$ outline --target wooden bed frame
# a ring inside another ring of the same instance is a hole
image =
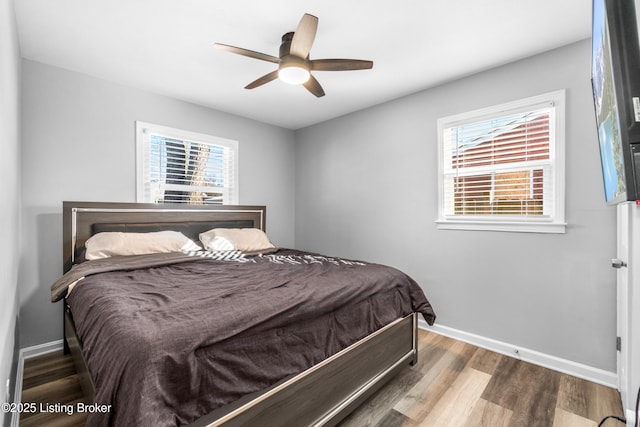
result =
[[[334,426],[407,365],[417,363],[417,313],[405,317],[398,319],[326,360],[297,375],[286,378],[267,389],[247,396],[215,410],[192,423],[189,427],[216,426],[226,427],[254,425],[266,426]],[[216,226],[266,228],[266,206],[196,205],[81,202],[63,202],[63,263],[65,272],[69,270],[81,252],[85,241],[99,229],[125,226],[129,230],[145,230],[172,229],[182,231],[197,241],[197,233]],[[76,333],[72,315],[65,303],[64,318],[65,352],[72,353],[86,400],[92,401],[95,388],[82,353],[82,344]]]

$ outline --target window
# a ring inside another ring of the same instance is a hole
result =
[[[137,181],[137,202],[157,203],[220,204],[238,204],[238,199],[238,142],[221,138],[136,121]]]
[[[438,120],[439,152],[439,215],[437,223],[439,229],[461,229],[561,233],[565,232],[564,208],[564,90],[489,108],[444,118]]]

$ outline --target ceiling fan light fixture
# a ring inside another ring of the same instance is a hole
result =
[[[283,82],[294,85],[299,85],[308,81],[311,75],[309,64],[303,59],[290,55],[282,58],[278,71],[278,76]]]
[[[282,36],[278,57],[246,49],[218,43],[214,43],[215,47],[237,54],[260,60],[278,64],[278,68],[260,77],[247,85],[244,89],[253,89],[277,79],[292,85],[303,85],[310,93],[319,98],[324,96],[325,92],[319,82],[311,74],[311,70],[318,71],[343,71],[372,69],[373,61],[350,59],[309,59],[309,54],[317,32],[318,17],[305,13],[299,23],[295,32],[287,32]]]
[[[283,82],[294,85],[299,85],[304,83],[310,79],[310,73],[308,69],[295,65],[290,66],[279,68],[278,75]]]

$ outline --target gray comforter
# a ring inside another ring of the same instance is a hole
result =
[[[433,324],[435,314],[419,286],[407,275],[390,267],[281,249],[276,254],[226,259],[199,258],[180,254],[162,254],[89,261],[74,268],[52,286],[52,300],[60,298],[69,284],[82,277],[67,298],[83,348],[84,355],[96,387],[95,403],[112,405],[109,412],[91,414],[87,426],[174,426],[189,423],[218,407],[271,385],[287,376],[301,372],[394,320],[416,311],[422,313],[428,323]]]

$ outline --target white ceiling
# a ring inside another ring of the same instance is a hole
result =
[[[590,37],[591,2],[586,0],[409,0],[401,1],[275,0],[269,1],[227,0],[15,0],[22,57],[292,129],[297,129],[522,58]],[[310,55],[311,59],[328,58],[348,58],[374,60],[373,70],[338,72],[314,72],[326,92],[326,97],[316,98],[303,88],[275,81],[253,90],[244,90],[245,85],[276,68],[275,64],[232,54],[212,47],[215,41],[278,56],[281,35],[294,30],[305,12],[319,17],[318,32]]]

